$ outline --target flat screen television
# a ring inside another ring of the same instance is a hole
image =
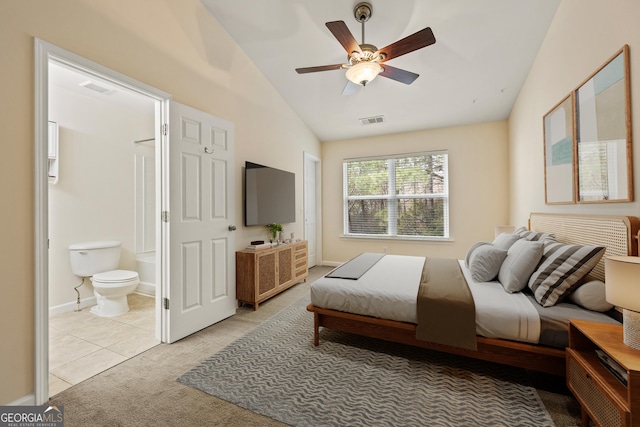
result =
[[[245,226],[267,225],[273,223],[278,223],[282,224],[295,222],[295,175],[296,174],[250,162],[245,162],[244,197],[244,214]]]

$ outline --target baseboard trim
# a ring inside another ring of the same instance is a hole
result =
[[[77,301],[73,301],[52,307],[49,308],[49,316],[62,313],[71,312],[75,311],[77,308]],[[96,296],[91,296],[80,301],[80,309],[82,309],[96,305]]]
[[[36,406],[36,403],[35,396],[33,393],[22,397],[14,401],[7,404],[7,406]]]
[[[338,267],[339,266],[343,264],[344,264],[344,262],[332,261],[324,261],[323,259],[322,264],[322,266]]]
[[[156,294],[156,285],[151,283],[145,282],[139,282],[135,290],[135,292],[143,295],[148,296],[154,297]]]

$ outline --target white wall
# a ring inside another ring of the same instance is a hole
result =
[[[512,222],[523,223],[528,217],[530,212],[554,212],[599,214],[640,215],[640,202],[566,205],[544,205],[544,186],[543,133],[542,117],[555,105],[577,87],[625,44],[630,46],[632,132],[637,135],[640,125],[640,35],[637,22],[640,15],[640,2],[636,0],[616,0],[610,3],[597,0],[563,0],[560,5],[509,119],[509,146],[511,171],[510,214]],[[640,150],[636,141],[633,155],[635,199],[637,200],[640,187]]]
[[[50,84],[49,100],[50,120],[57,122],[59,127],[59,151],[60,173],[58,183],[49,185],[49,232],[50,236],[49,265],[49,306],[54,307],[62,304],[75,302],[77,295],[73,289],[81,280],[71,272],[69,260],[68,245],[75,243],[99,240],[117,240],[123,242],[119,268],[135,271],[135,155],[149,150],[149,146],[131,143],[136,139],[146,139],[154,136],[155,122],[152,103],[148,115],[110,104],[107,100],[103,101]],[[82,298],[94,296],[90,280],[85,280],[85,285],[79,289]]]
[[[508,218],[508,155],[507,122],[502,121],[482,124],[334,142],[324,142],[322,146],[323,200],[323,262],[343,262],[363,252],[382,252],[386,247],[388,253],[397,254],[463,258],[472,243],[482,240],[494,240],[494,226],[505,224]],[[451,242],[436,242],[343,238],[343,195],[342,168],[343,160],[347,158],[441,150],[447,149],[449,156],[450,228]]]

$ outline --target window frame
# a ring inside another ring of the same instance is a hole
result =
[[[388,155],[351,158],[343,160],[343,237],[352,238],[377,239],[436,241],[451,241],[450,234],[450,209],[449,172],[449,154],[447,150],[436,150],[419,152]],[[411,157],[426,156],[433,156],[435,155],[444,155],[444,176],[443,181],[444,193],[420,194],[396,194],[396,187],[395,160]],[[443,236],[403,235],[397,235],[398,215],[397,217],[398,203],[393,203],[401,199],[440,199],[444,200]],[[348,178],[347,171],[349,162],[363,162],[373,160],[381,160],[390,161],[387,179],[390,194],[382,195],[351,196],[347,195],[348,187]],[[388,210],[387,214],[388,234],[349,233],[349,202],[354,200],[388,200]]]

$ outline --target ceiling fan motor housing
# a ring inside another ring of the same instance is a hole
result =
[[[378,53],[378,49],[376,46],[369,44],[361,44],[359,46],[362,52],[352,52],[352,54],[348,56],[348,60],[349,64],[353,65],[360,62],[367,62],[371,61],[378,60],[379,56]]]
[[[361,23],[365,22],[369,20],[372,14],[372,9],[370,4],[366,2],[362,2],[357,4],[354,10],[354,15],[356,20]]]

